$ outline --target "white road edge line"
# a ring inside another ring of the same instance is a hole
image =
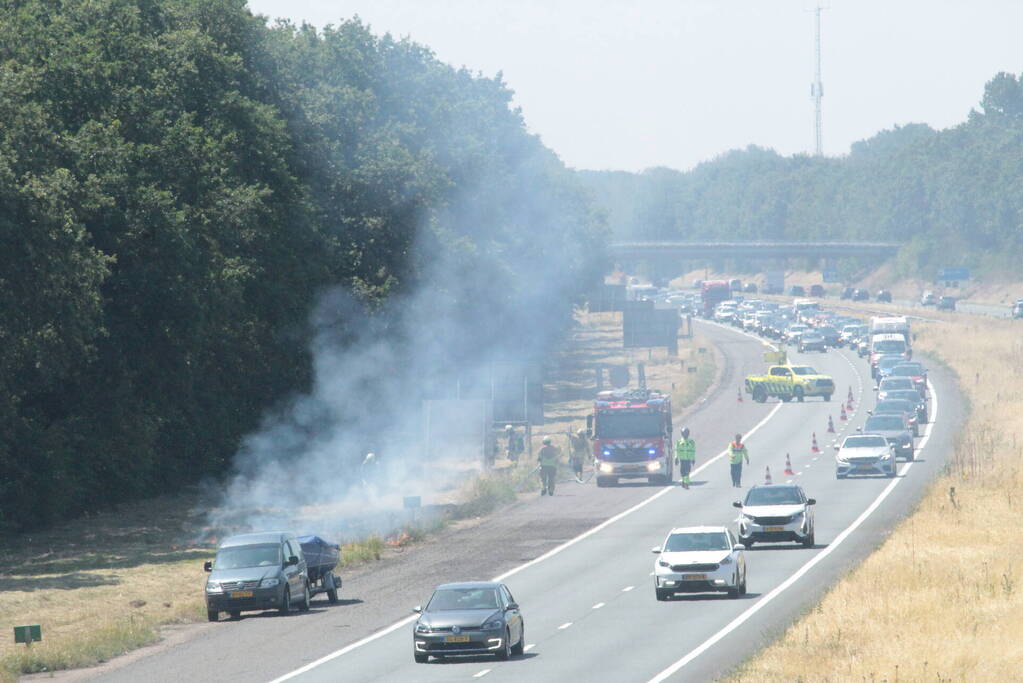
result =
[[[604,602],[600,602],[593,605],[592,609],[596,610],[601,608],[606,605],[605,604]]]
[[[628,592],[634,589],[634,586],[630,586],[632,585],[625,587],[622,590],[622,592]]]
[[[499,582],[532,566],[546,560],[631,514],[676,489],[675,487],[666,487],[637,504],[541,555],[493,578],[492,581]],[[415,621],[419,616],[413,615],[369,635],[340,649],[270,681],[270,683],[281,683],[294,678],[393,632],[398,629]],[[784,404],[779,403],[759,422],[744,435],[748,438],[767,423]],[[727,448],[691,472],[691,476],[697,474],[727,454]],[[717,323],[711,323],[724,329],[750,337],[777,351],[774,345],[766,343],[750,334],[729,328]]]
[[[650,679],[649,683],[658,683],[667,679],[748,620],[756,613],[797,581],[813,567],[827,557],[863,523],[881,504],[901,481],[916,460],[904,464],[899,476],[892,480],[870,505],[824,549],[795,571],[792,575],[719,631],[669,667]],[[938,400],[932,384],[928,381],[933,403],[927,432],[916,450],[921,451],[925,448],[932,432],[938,410]]]
[[[486,675],[491,672],[491,669],[485,669],[473,675],[473,678],[480,678]]]
[[[568,628],[572,626],[573,622],[566,622],[558,627],[558,630],[563,630]]]

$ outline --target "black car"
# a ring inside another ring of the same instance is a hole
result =
[[[827,351],[827,343],[824,336],[813,330],[808,330],[800,336],[798,344],[798,352],[818,351],[823,353]]]
[[[891,391],[886,395],[886,399],[905,400],[916,403],[916,412],[917,424],[926,424],[928,421],[928,409],[927,400],[914,389],[912,390],[895,390]]]
[[[858,288],[853,290],[852,295],[852,300],[857,301],[864,301],[869,300],[869,292],[865,289]]]
[[[853,298],[854,292],[854,288],[848,286],[843,288],[840,295],[840,299],[845,300],[849,300]]]
[[[748,282],[743,285],[742,291],[746,293],[758,293],[758,286],[753,282]]]
[[[519,607],[506,585],[494,582],[465,582],[439,585],[425,607],[417,607],[413,610],[420,615],[413,625],[413,651],[415,663],[426,663],[430,656],[438,657],[468,655],[493,654],[500,660],[507,660],[513,655],[521,655],[524,650],[524,621]]]
[[[891,303],[892,299],[891,291],[884,289],[878,291],[876,295],[876,301],[881,302]]]
[[[862,431],[871,434],[877,434],[885,437],[886,441],[895,449],[896,455],[910,461],[914,460],[914,447],[913,436],[910,425],[904,415],[896,413],[874,414],[867,419]]]
[[[805,296],[805,291],[804,287],[797,285],[791,285],[789,293],[792,296],[802,297]]]
[[[877,415],[889,413],[897,413],[905,415],[909,421],[911,430],[914,436],[919,436],[919,430],[917,416],[917,402],[903,399],[885,399],[877,402],[872,413]]]
[[[935,309],[952,311],[956,310],[956,298],[949,296],[941,296],[938,300]]]
[[[829,325],[817,327],[816,332],[822,336],[828,346],[839,347],[842,345],[841,333],[836,329]]]
[[[825,292],[823,286],[819,284],[815,284],[810,287],[810,296],[813,297],[821,298],[825,296]]]

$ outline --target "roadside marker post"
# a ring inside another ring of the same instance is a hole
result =
[[[14,636],[16,644],[25,643],[27,648],[31,648],[32,642],[41,642],[42,638],[40,625],[27,625],[23,626],[14,626]]]

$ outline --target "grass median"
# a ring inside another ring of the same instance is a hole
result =
[[[839,583],[779,639],[733,673],[731,681],[1019,681],[1023,666],[1023,553],[1017,539],[1023,505],[1023,437],[1016,437],[1023,429],[1023,326],[1020,322],[954,314],[936,314],[940,322],[914,322],[915,346],[953,370],[971,410],[943,474],[931,485],[913,514],[897,525],[881,547]]]

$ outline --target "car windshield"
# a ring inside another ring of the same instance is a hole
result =
[[[671,534],[664,545],[664,552],[705,551],[730,550],[726,533],[720,532],[684,532]]]
[[[875,353],[894,354],[902,354],[905,350],[905,342],[898,340],[882,340],[874,342],[873,349]]]
[[[435,591],[429,602],[425,611],[430,612],[487,609],[498,609],[498,600],[496,588],[474,588],[442,589]]]
[[[889,370],[905,360],[900,356],[896,356],[894,357],[883,357],[879,359],[877,364],[878,368],[885,370]]]
[[[864,435],[866,436],[852,436],[847,438],[843,444],[843,448],[854,448],[883,447],[887,445],[885,438],[880,436]]]
[[[883,380],[882,381],[879,387],[880,390],[890,390],[911,389],[914,387],[912,380],[907,377],[890,377]]]
[[[798,375],[814,375],[818,374],[814,368],[810,366],[796,366],[792,368],[794,373]]]
[[[280,549],[278,544],[260,544],[256,545],[237,546],[222,548],[218,551],[214,563],[214,569],[222,570],[269,566],[274,566],[282,564]]]
[[[597,418],[595,435],[599,438],[636,438],[660,436],[663,431],[663,418],[661,413],[647,412],[624,411],[618,412],[612,411],[610,412],[601,412]]]
[[[920,402],[922,398],[916,389],[910,390],[899,390],[888,392],[887,398],[911,401],[915,403]]]
[[[758,506],[779,505],[802,504],[803,500],[799,490],[794,487],[758,487],[750,490],[744,504],[747,506]]]
[[[924,373],[922,366],[915,364],[900,364],[892,369],[891,374],[895,376],[914,377],[922,376]]]
[[[867,431],[886,431],[901,430],[905,429],[903,418],[898,415],[879,415],[870,417],[866,422],[864,428]]]
[[[909,412],[915,409],[914,404],[908,401],[892,399],[888,399],[877,402],[874,413],[888,413]]]

